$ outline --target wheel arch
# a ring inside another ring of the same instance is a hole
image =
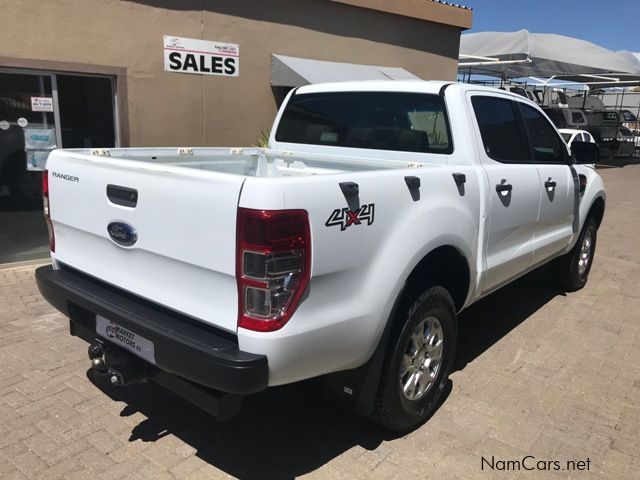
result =
[[[605,200],[603,196],[598,196],[593,202],[590,207],[586,219],[591,217],[596,219],[598,228],[599,228],[604,216],[605,206]]]
[[[414,288],[423,289],[432,285],[440,285],[450,293],[457,311],[461,310],[465,303],[468,295],[471,281],[468,259],[459,249],[451,245],[443,245],[433,249],[419,261],[408,276],[405,282],[405,287],[401,293],[402,296],[410,296]]]
[[[396,298],[377,346],[370,360],[364,366],[357,369],[360,386],[355,408],[360,414],[369,415],[373,410],[374,404],[385,359],[389,352],[390,343],[401,330],[403,316],[398,314],[409,309],[414,298],[427,288],[437,285],[446,289],[452,295],[456,311],[460,311],[465,304],[471,285],[471,271],[467,257],[456,246],[445,244],[432,249],[418,261],[405,280]]]

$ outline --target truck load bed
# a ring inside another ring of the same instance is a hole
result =
[[[124,148],[102,149],[78,149],[65,151],[81,159],[94,161],[98,158],[106,156],[110,160],[121,160],[166,166],[179,167],[251,177],[283,177],[328,174],[336,173],[404,168],[411,166],[407,161],[382,160],[364,157],[345,156],[275,150],[264,148],[230,148],[224,147],[212,148],[169,147],[165,148]]]

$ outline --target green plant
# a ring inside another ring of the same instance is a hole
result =
[[[255,146],[261,148],[267,148],[269,143],[270,132],[270,128],[265,130],[261,130],[259,135],[257,139],[257,142]]]

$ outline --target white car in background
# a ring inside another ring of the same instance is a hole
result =
[[[634,144],[636,149],[640,148],[640,129],[633,129],[632,132],[634,136]]]
[[[566,144],[571,148],[572,142],[581,142],[596,143],[592,135],[588,132],[583,130],[577,129],[559,129],[559,131]]]

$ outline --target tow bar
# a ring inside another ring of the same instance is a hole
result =
[[[88,348],[88,355],[91,362],[91,370],[96,382],[104,381],[118,387],[122,387],[151,381],[169,390],[213,416],[220,422],[224,421],[236,415],[240,411],[242,403],[242,396],[218,391],[202,386],[185,379],[169,373],[149,364],[132,354],[120,348],[95,340]]]
[[[98,343],[93,343],[88,348],[88,355],[91,362],[91,366],[95,379],[106,378],[112,385],[119,386],[125,386],[137,383],[146,383],[148,380],[148,373],[143,361],[132,355],[127,353],[120,349],[104,346]]]

